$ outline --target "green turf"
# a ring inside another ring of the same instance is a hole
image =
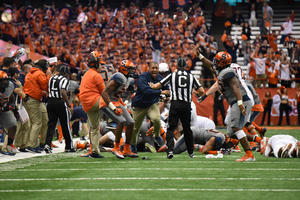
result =
[[[128,158],[120,160],[110,153],[103,153],[106,159],[92,159],[79,157],[80,153],[73,154],[55,154],[14,161],[0,164],[0,199],[43,199],[120,199],[199,199],[247,199],[251,200],[258,199],[299,199],[300,193],[300,159],[288,159],[266,158],[255,152],[256,162],[242,163],[235,162],[235,159],[242,157],[245,153],[233,153],[221,159],[207,159],[201,154],[195,151],[195,159],[189,159],[187,152],[176,156],[171,160],[166,159],[166,153],[153,154],[149,153],[139,153],[140,157],[136,159]],[[300,130],[268,130],[267,137],[276,134],[289,134],[300,140]],[[142,160],[143,156],[152,160]]]

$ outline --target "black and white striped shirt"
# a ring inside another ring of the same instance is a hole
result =
[[[177,71],[179,72],[174,72],[165,77],[164,79],[159,82],[164,86],[170,83],[171,90],[170,95],[171,93],[171,100],[179,100],[187,102],[191,102],[192,100],[192,89],[194,88],[197,90],[201,85],[197,79],[192,75],[188,73],[185,71]]]
[[[62,89],[66,89],[64,90],[68,91],[69,84],[69,80],[65,77],[61,75],[54,75],[56,76],[52,76],[49,81],[48,88],[49,94],[49,98],[62,99],[61,90]]]

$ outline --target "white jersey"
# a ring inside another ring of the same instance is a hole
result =
[[[216,127],[214,121],[213,121],[210,119],[206,117],[198,116],[197,117],[197,126],[198,128],[211,129],[216,129]]]
[[[197,126],[198,122],[197,124],[197,115],[196,106],[194,102],[192,100],[191,105],[191,126]]]
[[[233,63],[229,66],[232,68],[233,68],[238,76],[238,78],[241,84],[242,84],[246,91],[249,98],[250,98],[252,105],[253,107],[254,105],[254,100],[253,96],[246,83],[245,82],[244,78],[243,80],[243,75],[242,68],[237,64]]]
[[[268,142],[271,146],[273,150],[274,156],[278,158],[278,150],[286,145],[290,143],[292,143],[293,147],[296,145],[296,142],[299,141],[292,136],[288,135],[275,135],[271,137]],[[291,158],[290,152],[289,155]],[[293,149],[292,147],[291,149]]]

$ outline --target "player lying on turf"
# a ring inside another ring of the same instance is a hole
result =
[[[195,127],[191,127],[191,129],[193,133],[194,144],[198,144],[197,146],[201,149],[198,151],[203,153],[201,154],[217,154],[221,153],[226,154],[230,154],[230,152],[225,149],[232,147],[233,143],[232,142],[228,140],[228,136],[223,133],[218,131],[214,129],[208,129],[200,128],[193,126]],[[186,151],[187,149],[184,140],[184,134],[182,134],[180,138],[177,141],[173,150],[174,154],[179,154]]]
[[[288,135],[275,135],[270,138],[264,138],[263,143],[262,141],[260,153],[265,155],[265,157],[269,157],[274,156],[278,158],[286,158],[290,157],[300,158],[300,154],[299,150],[300,146],[300,142],[292,136]]]

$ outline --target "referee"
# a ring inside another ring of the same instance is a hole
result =
[[[55,133],[55,128],[57,124],[58,118],[59,118],[62,129],[63,135],[65,139],[65,153],[71,153],[77,151],[73,147],[73,143],[69,124],[70,120],[69,112],[68,107],[72,113],[72,108],[68,100],[67,93],[69,85],[69,81],[70,71],[68,67],[62,64],[57,67],[59,74],[54,76],[50,78],[48,86],[49,98],[47,106],[47,111],[49,120],[48,123],[47,137],[46,139],[45,152],[49,154],[52,153],[51,149],[51,145],[53,137]]]
[[[167,142],[167,158],[172,160],[173,156],[174,143],[173,138],[173,133],[178,126],[178,119],[181,120],[184,132],[185,141],[190,158],[194,158],[193,147],[193,135],[190,127],[191,123],[191,111],[192,91],[194,87],[197,91],[200,97],[204,92],[204,88],[200,84],[196,78],[192,75],[186,72],[186,60],[183,58],[179,58],[177,61],[177,67],[178,71],[170,74],[163,79],[159,82],[155,84],[149,82],[149,86],[153,89],[158,89],[170,83],[171,89],[171,104],[169,113],[167,134],[166,138]]]

